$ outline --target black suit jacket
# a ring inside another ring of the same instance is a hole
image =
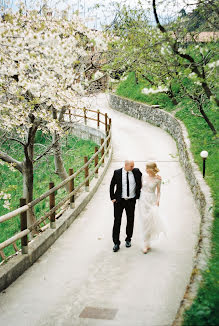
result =
[[[114,171],[110,186],[110,196],[111,200],[116,199],[116,201],[120,201],[122,197],[122,168],[119,169]],[[136,185],[136,199],[139,199],[142,185],[141,177],[142,175],[141,171],[137,168],[134,168],[132,171],[135,179]],[[116,185],[116,189],[115,191],[115,187]]]

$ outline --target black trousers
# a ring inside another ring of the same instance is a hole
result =
[[[131,241],[131,239],[133,234],[134,222],[134,216],[136,200],[135,198],[127,200],[123,199],[119,201],[114,203],[114,223],[112,235],[113,240],[114,244],[120,244],[120,231],[122,215],[124,209],[125,209],[127,218],[126,234],[126,238],[125,241]]]

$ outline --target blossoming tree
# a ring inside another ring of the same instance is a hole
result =
[[[62,180],[67,176],[61,156],[61,150],[59,142],[60,138],[66,131],[62,124],[67,108],[80,106],[80,99],[86,92],[93,80],[86,78],[85,72],[90,69],[87,58],[96,53],[103,53],[106,49],[106,43],[102,34],[98,32],[90,30],[84,26],[77,15],[71,20],[40,16],[33,11],[23,16],[22,9],[18,12],[4,15],[0,24],[0,110],[0,144],[5,141],[19,144],[23,149],[23,160],[21,161],[16,157],[16,153],[12,156],[0,149],[0,159],[22,173],[23,179],[23,195],[29,203],[33,198],[34,164],[50,151],[53,150],[56,168]],[[36,134],[39,130],[44,133],[52,135],[52,141],[48,148],[44,149],[41,154],[36,157],[35,152],[35,140]],[[28,225],[32,224],[35,218],[33,213],[28,215]],[[6,198],[3,193],[1,198]]]

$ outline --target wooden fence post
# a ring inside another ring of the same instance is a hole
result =
[[[95,169],[98,164],[98,153],[95,158]],[[98,167],[95,173],[95,177],[98,178]],[[98,147],[95,147],[95,153],[99,152],[98,151]]]
[[[85,178],[87,178],[89,174],[89,166],[88,166],[84,168],[85,172]],[[85,184],[85,191],[89,191],[89,179],[88,179]],[[85,165],[88,161],[88,157],[86,155],[84,158],[84,163]]]
[[[112,125],[112,121],[110,117],[109,122],[109,134],[111,131]],[[109,140],[109,144],[110,146],[111,136],[110,134]]]
[[[100,112],[98,109],[97,114],[97,127],[99,130],[100,126]]]
[[[105,133],[107,134],[108,118],[107,113],[105,113]]]
[[[104,145],[101,151],[101,159],[104,155]],[[103,137],[102,139],[101,137],[101,147],[103,145],[104,141]],[[103,167],[104,165],[104,157],[101,164]]]
[[[19,250],[16,244],[16,242],[15,242],[12,244],[15,251],[16,252],[20,251]]]
[[[84,124],[87,125],[87,119],[86,112],[86,108],[84,108]]]
[[[75,197],[73,194],[70,198],[70,207],[72,210],[75,206]],[[71,181],[70,179],[69,186],[69,192],[71,193],[74,189],[74,177]],[[72,168],[70,168],[69,171],[69,176],[73,175],[74,173]]]
[[[53,193],[49,195],[49,200],[50,210],[55,207],[55,192],[53,192]],[[55,229],[56,227],[55,216],[55,212],[51,214],[50,217],[50,227],[51,229]],[[54,182],[50,182],[49,185],[49,189],[52,189],[54,186]]]
[[[20,213],[20,223],[21,231],[23,231],[27,229],[27,211]],[[21,244],[22,254],[28,254],[28,238],[26,234],[25,236],[21,238]],[[21,198],[20,201],[20,207],[26,205],[26,200],[25,198]]]
[[[3,251],[1,250],[0,252],[0,256],[2,259],[3,260],[7,259],[6,258],[6,257]]]
[[[107,151],[106,155],[108,158],[109,154],[109,149],[108,151],[109,144],[109,138],[106,143],[106,146],[105,151]],[[108,137],[109,135],[110,125],[108,125],[108,128],[106,136]]]

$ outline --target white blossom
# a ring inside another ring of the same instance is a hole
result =
[[[208,67],[211,68],[215,68],[219,66],[219,60],[212,62],[207,64]]]
[[[159,86],[157,89],[149,88],[151,89],[145,88],[143,88],[141,92],[144,94],[150,94],[155,93],[164,92],[168,90],[166,87]]]
[[[90,30],[83,25],[80,17],[74,16],[71,21],[47,19],[44,17],[32,14],[29,18],[17,13],[12,16],[13,22],[0,22],[0,70],[1,86],[0,99],[1,103],[0,110],[1,117],[0,124],[0,128],[10,130],[16,128],[17,133],[23,137],[25,134],[24,126],[28,127],[28,115],[32,112],[35,116],[48,122],[45,127],[51,131],[55,131],[58,127],[56,122],[52,122],[51,113],[47,107],[53,105],[58,111],[64,106],[69,104],[69,98],[77,98],[85,94],[85,88],[90,85],[88,79],[83,76],[86,65],[86,61],[89,56],[87,46],[93,44],[96,52],[106,50],[107,46],[106,40],[102,32]],[[28,91],[32,94],[33,100],[26,102],[21,99],[20,101],[11,101],[10,96],[23,96]],[[95,78],[102,76],[102,72],[98,71],[95,75]],[[40,105],[38,111],[35,107],[36,103]],[[8,94],[3,98],[1,94]],[[80,80],[76,80],[80,74]],[[86,45],[83,40],[87,40]]]
[[[104,75],[103,72],[99,71],[96,71],[94,75],[94,79],[96,79],[100,78]]]

